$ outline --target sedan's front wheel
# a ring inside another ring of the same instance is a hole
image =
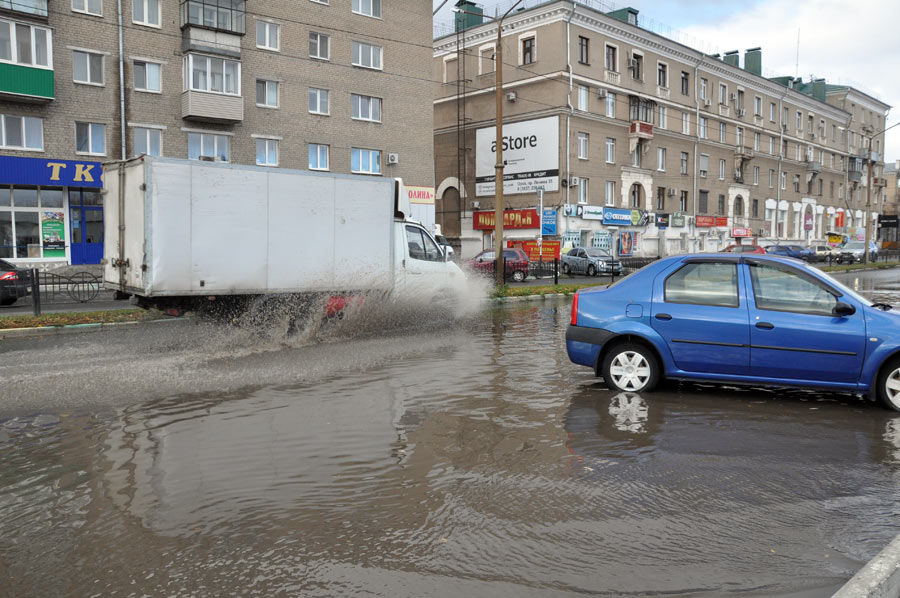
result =
[[[601,372],[605,382],[613,390],[626,391],[630,392],[649,391],[655,387],[660,377],[660,366],[654,354],[644,345],[637,343],[624,343],[614,346],[606,355],[602,364]]]
[[[900,359],[894,359],[885,365],[878,377],[876,390],[879,401],[887,408],[900,411]]]
[[[514,282],[522,282],[525,280],[526,276],[525,272],[520,270],[515,270],[512,277]]]
[[[568,275],[570,274],[570,267],[568,263],[563,263],[562,266],[562,270],[563,274]]]
[[[592,264],[588,266],[587,271],[587,275],[591,277],[595,276],[596,274],[596,267]]]

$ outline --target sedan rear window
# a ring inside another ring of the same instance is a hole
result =
[[[708,262],[687,264],[668,277],[665,282],[665,301],[671,303],[681,303],[729,307],[739,307],[737,276],[737,264]]]

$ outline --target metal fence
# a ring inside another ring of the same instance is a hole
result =
[[[34,315],[41,315],[42,305],[80,304],[89,302],[97,298],[102,288],[101,280],[96,276],[88,272],[77,272],[65,275],[39,271],[37,268],[29,271],[28,282],[30,286],[30,294],[20,299],[23,304],[31,302]]]
[[[561,275],[565,282],[587,277],[587,275],[563,274],[561,268],[559,259],[530,261],[526,268],[519,262],[511,262],[504,260],[504,283],[525,282],[517,279],[524,275],[524,280],[545,280],[547,284],[559,284]],[[626,276],[660,258],[657,257],[627,257],[619,259],[623,266],[622,273],[617,275],[601,275],[613,280]],[[494,279],[495,266],[492,262],[483,264],[479,269],[479,273]]]

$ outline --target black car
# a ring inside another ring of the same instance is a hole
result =
[[[31,290],[31,275],[30,270],[16,267],[16,266],[4,260],[0,260],[0,305],[6,306],[15,303],[19,298],[27,296]]]

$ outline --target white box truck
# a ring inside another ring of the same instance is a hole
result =
[[[465,276],[456,264],[448,260],[430,233],[420,224],[409,219],[409,201],[399,179],[279,169],[212,162],[142,156],[134,159],[104,164],[105,249],[104,286],[125,295],[137,296],[140,304],[186,308],[225,298],[252,298],[284,294],[371,294],[451,301],[465,293]]]

